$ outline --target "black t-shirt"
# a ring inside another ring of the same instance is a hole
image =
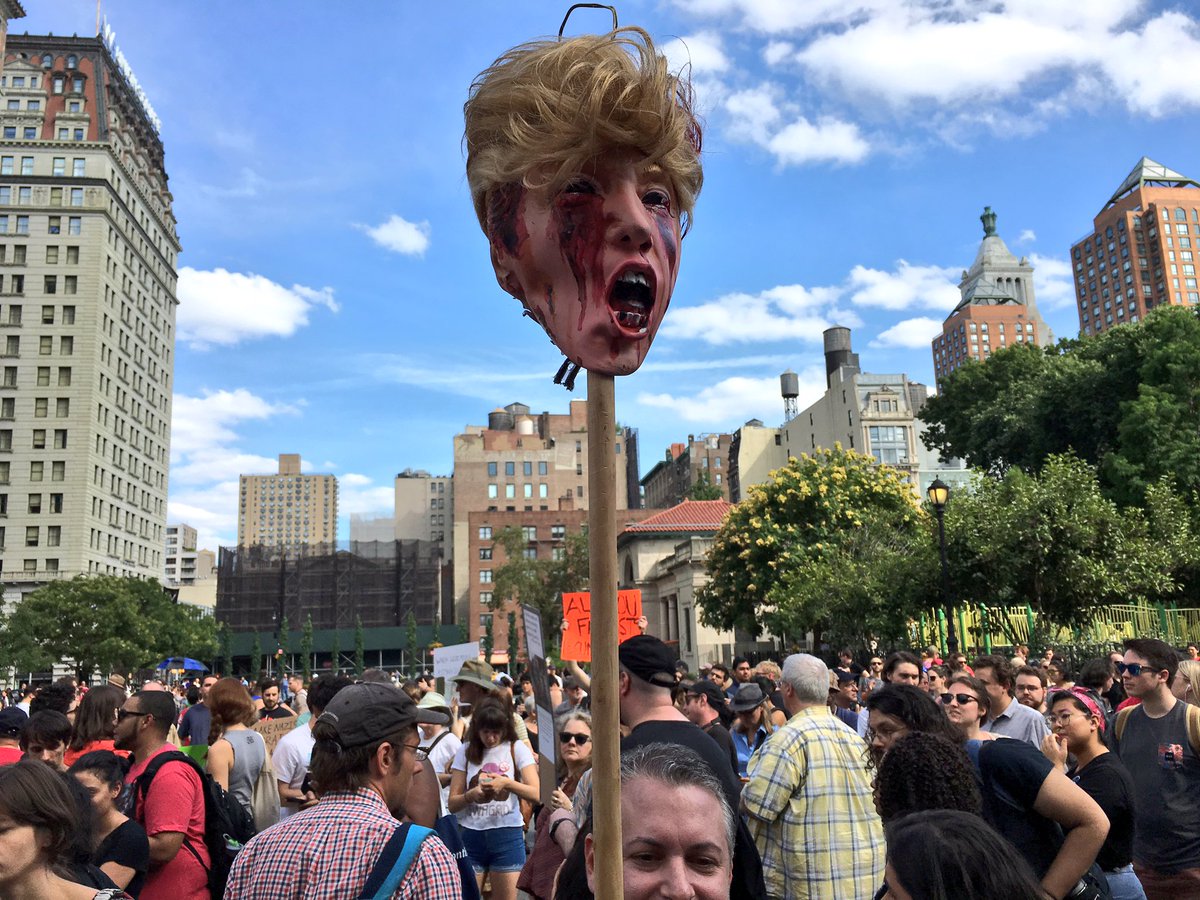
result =
[[[1054,767],[1037,748],[1025,741],[1003,738],[985,741],[968,741],[966,748],[975,762],[982,786],[983,818],[1022,854],[1040,880],[1056,858],[1063,841],[1062,829],[1058,824],[1036,812],[1033,807],[1042,786]]]
[[[149,864],[149,850],[147,836],[142,826],[134,820],[128,820],[110,833],[94,851],[92,862],[98,867],[110,861],[135,870],[136,874],[125,890],[132,896],[137,897],[141,890]]]
[[[736,762],[732,763],[717,741],[689,721],[667,720],[644,722],[635,727],[629,736],[622,739],[620,748],[624,751],[655,743],[677,744],[693,750],[705,761],[721,783],[728,802],[735,814],[736,825],[732,881],[730,893],[731,900],[761,900],[766,894],[759,853],[739,811],[741,783],[736,770]]]
[[[1109,871],[1126,866],[1132,861],[1134,818],[1134,787],[1129,773],[1116,754],[1110,752],[1098,756],[1081,770],[1071,769],[1067,774],[1102,808],[1110,823],[1110,831],[1096,859],[1102,869]]]
[[[260,710],[260,720],[286,718],[294,714],[279,706],[277,706],[269,710],[265,707]]]

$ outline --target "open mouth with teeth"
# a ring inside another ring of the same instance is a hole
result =
[[[652,272],[629,268],[620,273],[613,283],[608,296],[608,302],[613,319],[620,329],[631,336],[638,337],[647,335],[655,296],[655,279]]]

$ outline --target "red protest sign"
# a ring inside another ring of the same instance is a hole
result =
[[[591,659],[591,600],[589,592],[563,593],[563,612],[564,622],[561,659],[588,663]],[[619,643],[641,632],[639,622],[642,616],[642,603],[640,589],[617,591],[619,630]]]

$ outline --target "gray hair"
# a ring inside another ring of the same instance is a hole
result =
[[[584,723],[588,728],[590,733],[592,726],[592,717],[589,711],[579,709],[575,709],[564,714],[557,719],[556,724],[557,729],[560,733],[565,726],[573,721],[578,721]]]
[[[696,787],[713,796],[719,803],[728,858],[732,862],[735,833],[735,821],[734,814],[720,782],[702,757],[686,746],[666,743],[651,743],[621,753],[620,775],[623,788],[636,778],[649,778],[671,787]]]
[[[827,702],[830,682],[828,668],[822,660],[809,654],[792,654],[785,659],[782,670],[782,681],[790,685],[798,701],[809,703],[823,703]]]

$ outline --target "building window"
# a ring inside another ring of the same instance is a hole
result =
[[[479,559],[484,561],[493,559],[493,548],[489,547],[481,547],[479,550]]]
[[[498,473],[497,464],[496,462],[487,462],[487,473],[489,477],[496,477]]]
[[[39,526],[27,526],[26,529],[25,546],[30,547],[35,547],[39,545]]]
[[[495,484],[487,484],[487,495],[489,499],[493,499],[497,498],[498,494],[498,486]]]
[[[533,485],[529,483],[525,483],[523,486],[523,497],[526,499],[531,499],[533,495]]]
[[[537,560],[537,547],[528,547],[523,549],[523,555],[526,560]]]
[[[548,474],[548,465],[546,461],[538,461],[538,472],[539,476],[544,476]]]
[[[524,461],[523,464],[523,474],[527,477],[531,477],[533,472],[533,465],[532,461]]]
[[[56,417],[61,418],[69,417],[69,398],[58,398],[56,401]]]
[[[505,475],[510,477],[515,475],[515,463],[511,461],[505,463]]]
[[[511,484],[505,484],[505,495],[506,499],[511,499],[515,498],[515,485]]]
[[[566,526],[561,524],[551,525],[551,538],[554,540],[561,540],[565,538],[566,530]]]
[[[0,175],[14,175],[14,163],[15,157],[11,156],[0,156]]]
[[[28,504],[27,509],[30,514],[40,514],[42,507],[42,496],[40,493],[28,494]]]
[[[48,413],[48,398],[42,397],[37,397],[35,400],[35,417],[42,418],[47,417]]]
[[[83,207],[83,188],[71,188],[70,193],[70,205],[76,207]]]
[[[537,540],[537,526],[523,526],[522,531],[523,539],[528,542],[533,542]]]
[[[481,591],[479,595],[481,605],[490,607],[493,602],[493,593],[489,591]],[[481,628],[486,628],[487,623],[492,619],[492,614],[481,614],[480,619],[480,624]]]
[[[30,156],[23,156],[21,159],[21,175],[34,175],[34,157]]]
[[[483,526],[478,528],[478,538],[481,540],[492,540],[492,528],[489,526]]]
[[[86,158],[73,158],[73,166],[72,175],[75,177],[82,177],[85,175],[86,165]]]
[[[480,572],[480,584],[490,584],[493,580],[492,576],[493,574],[491,569],[482,569]]]
[[[73,216],[68,218],[68,234],[73,235],[81,235],[81,217]]]
[[[44,475],[44,461],[34,461],[30,463],[30,471],[29,480],[32,482],[42,482]]]

